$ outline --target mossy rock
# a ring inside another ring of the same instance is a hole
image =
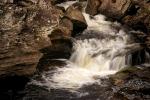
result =
[[[132,74],[137,71],[139,70],[139,68],[132,66],[133,67],[130,66],[128,67],[126,67],[122,69],[115,74],[111,76],[110,77],[111,81],[112,79],[113,84],[118,85],[123,84],[127,79],[131,78]]]

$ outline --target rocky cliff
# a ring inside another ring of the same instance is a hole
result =
[[[56,8],[52,6],[50,1],[48,0],[1,0],[0,3],[0,78],[1,76],[18,75],[31,75],[35,72],[37,63],[38,63],[40,58],[41,58],[42,54],[40,50],[46,47],[51,45],[51,41],[49,40],[48,35],[50,33],[51,27],[57,24],[59,18],[59,14]]]

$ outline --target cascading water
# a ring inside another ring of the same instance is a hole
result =
[[[89,85],[94,83],[101,84],[101,82],[99,79],[100,77],[104,77],[108,75],[113,74],[122,68],[126,66],[126,58],[130,59],[130,53],[140,49],[140,45],[134,42],[134,41],[130,36],[130,35],[125,32],[117,22],[112,23],[108,21],[105,21],[105,17],[102,15],[98,15],[92,18],[87,14],[83,13],[88,25],[88,28],[81,35],[81,36],[76,37],[76,39],[74,43],[74,51],[71,56],[69,60],[64,61],[68,64],[67,65],[60,68],[59,67],[54,71],[52,72],[51,70],[46,72],[42,73],[42,81],[32,80],[32,84],[40,85],[41,86],[45,86],[49,89],[62,89],[75,90],[83,86],[84,85]],[[130,62],[129,60],[128,63]]]

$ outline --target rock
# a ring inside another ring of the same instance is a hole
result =
[[[85,29],[87,28],[87,24],[85,19],[82,13],[81,8],[82,7],[75,5],[73,5],[69,7],[68,8],[66,11],[65,16],[71,19],[71,20],[73,24],[73,31],[75,34],[81,32]]]
[[[95,1],[91,0],[88,0],[86,9],[86,13],[91,14],[89,15],[94,15],[98,13],[98,9],[101,4],[100,0],[93,0]]]
[[[107,15],[106,16],[114,19],[119,21],[124,24],[127,25],[135,30],[139,30],[147,34],[149,34],[150,32],[150,2],[145,0],[93,0],[88,0],[88,3],[86,8],[86,12],[92,15],[101,14]]]
[[[109,20],[110,18],[112,22],[116,20],[120,22],[124,25],[129,27],[133,30],[135,30],[137,34],[136,35],[140,41],[140,42],[145,49],[150,53],[150,41],[149,37],[150,33],[150,4],[149,0],[93,0],[88,0],[88,3],[86,8],[86,12],[92,15],[101,14],[103,14],[107,16]],[[136,33],[134,32],[130,33],[132,34]],[[142,55],[142,54],[140,56],[144,57]],[[141,62],[143,60],[142,58]]]
[[[72,32],[73,30],[73,24],[71,20],[67,17],[63,17],[60,22],[60,26],[63,27],[65,27]]]
[[[114,92],[113,98],[115,98],[115,100],[118,100],[120,98],[126,98],[128,100],[134,99],[141,100],[145,99],[146,100],[150,99],[150,95],[149,91],[150,87],[150,77],[149,79],[148,75],[149,77],[150,67],[140,66],[138,67],[127,67],[124,69],[118,72],[110,78],[113,80],[114,87],[115,85],[114,89],[115,93]]]
[[[66,65],[67,65],[65,61],[63,61],[55,59],[48,59],[44,57],[41,59],[40,60],[41,64],[40,62],[37,67],[39,72],[41,73],[45,71],[54,71],[59,67],[60,68],[65,66]]]
[[[54,28],[53,29],[51,33],[51,34],[48,35],[51,40],[59,39],[63,39],[65,37],[70,37],[72,33],[73,29],[73,24],[69,18],[65,17],[61,18],[61,19],[58,26]]]
[[[42,52],[41,54],[40,50],[47,47],[51,45],[51,42],[48,36],[49,32],[50,34],[51,27],[58,24],[59,16],[59,15],[56,9],[52,6],[50,1],[46,0],[40,0],[38,3],[37,0],[3,0],[1,1],[0,2],[0,77],[11,76],[15,75],[22,76],[27,76],[31,75],[36,71],[36,67],[38,63],[40,58],[42,57]]]
[[[54,45],[48,47],[41,50],[45,55],[47,57],[50,59],[61,58],[69,58],[72,50],[72,42],[71,38],[63,37],[61,38],[52,40],[52,44]]]
[[[124,84],[133,72],[140,70],[136,67],[125,67],[125,68],[121,70],[114,75],[110,77],[114,84],[119,86],[120,85]]]
[[[69,1],[77,1],[75,0],[51,0],[53,5],[58,4]]]
[[[135,30],[139,30],[143,32],[148,34],[149,32],[150,34],[150,10],[148,10],[148,8],[142,8],[142,7],[138,9],[135,13],[134,15],[134,12],[132,16],[132,14],[127,15],[124,17],[123,17],[121,21],[123,21],[121,22],[131,27]],[[150,2],[148,6],[147,4],[147,7],[149,6],[150,8]],[[135,5],[133,6],[137,6],[139,5]]]
[[[58,27],[54,29],[49,36],[51,40],[62,39],[62,38],[71,36],[71,31],[66,27]]]
[[[55,6],[58,11],[61,15],[60,17],[63,17],[65,12],[65,8],[60,6]]]
[[[86,0],[79,0],[79,2],[84,2],[88,0]]]
[[[58,37],[60,38],[56,38],[52,40],[52,46],[50,46],[41,50],[41,52],[45,53],[44,54],[42,58],[40,60],[37,67],[40,70],[38,71],[52,70],[56,68],[55,66],[60,67],[66,64],[65,63],[64,61],[58,61],[53,59],[69,59],[72,52],[72,40],[70,38],[62,37]]]
[[[88,0],[87,9],[86,7],[86,12],[92,15],[94,15],[98,13],[100,13],[106,15],[107,17],[111,17],[119,19],[123,16],[128,9],[131,3],[131,0],[93,0],[95,1],[91,0]]]

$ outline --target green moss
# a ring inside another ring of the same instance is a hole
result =
[[[136,68],[138,67],[131,66],[133,67],[130,66],[128,67],[126,67],[117,72],[116,74],[125,73],[129,73],[134,72],[140,69]]]
[[[133,72],[140,70],[136,67],[132,67],[134,66],[131,67],[131,66],[128,67],[126,67],[117,72],[116,74],[110,77],[112,80],[119,80],[117,79],[122,80],[123,80],[129,77],[130,77],[131,73],[135,73]]]
[[[149,8],[145,8],[142,10],[146,13],[150,14],[150,9]]]

